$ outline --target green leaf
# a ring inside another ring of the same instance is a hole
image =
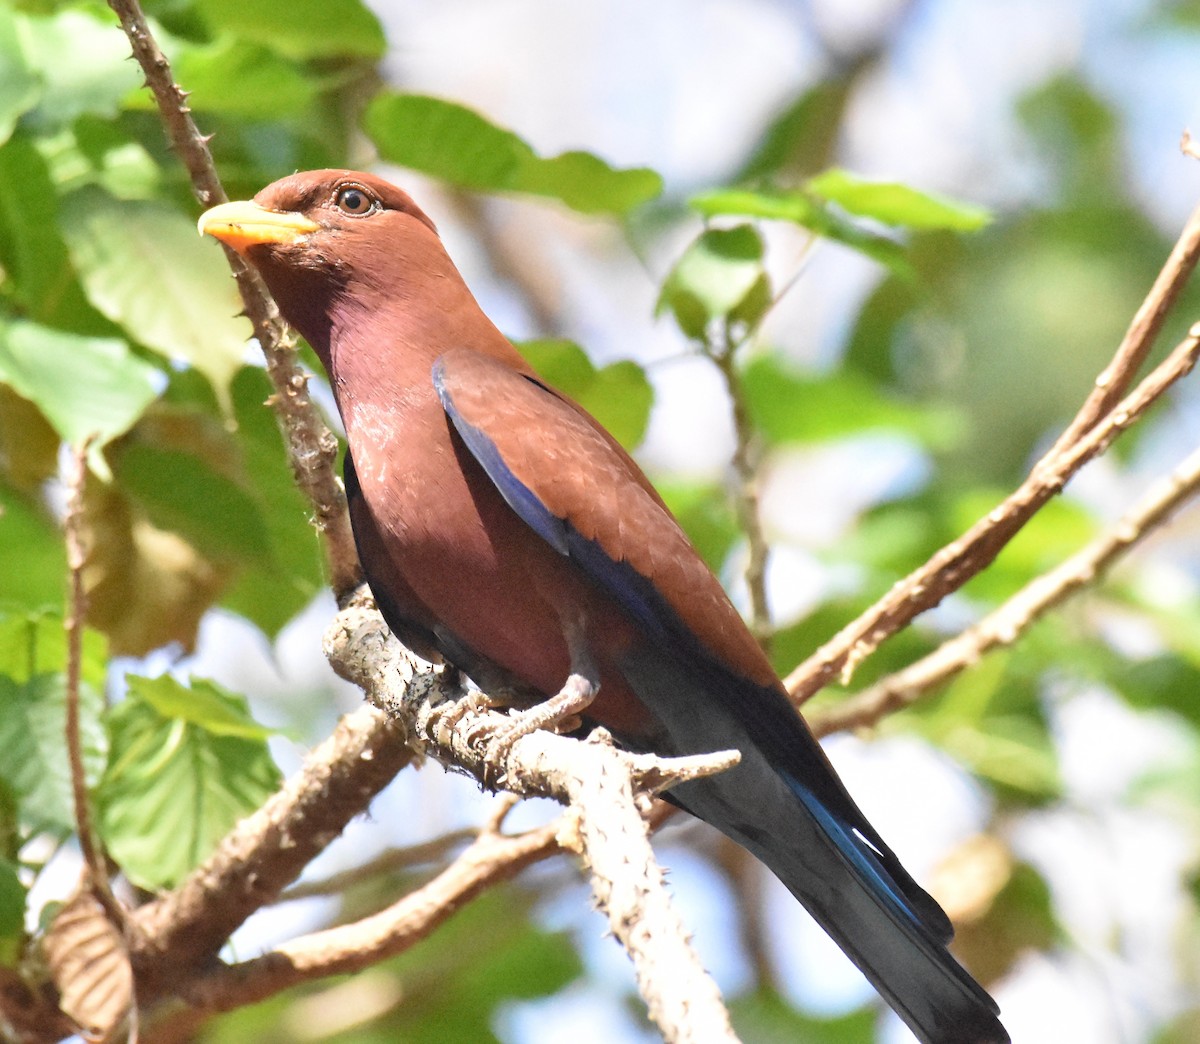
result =
[[[18,119],[36,103],[40,93],[40,79],[30,67],[19,38],[21,19],[6,5],[0,9],[0,144],[6,142],[12,133]]]
[[[60,217],[63,235],[90,300],[102,313],[123,327],[133,339],[175,360],[184,360],[207,376],[222,399],[227,396],[230,379],[240,366],[251,331],[245,319],[237,315],[242,308],[222,253],[201,242],[190,219],[171,207],[155,202],[119,200],[94,187],[73,193],[63,200]]]
[[[24,937],[24,920],[26,901],[26,890],[21,882],[16,864],[5,859],[0,859],[0,966],[12,967],[20,954]]]
[[[663,184],[658,174],[646,168],[616,170],[592,154],[571,151],[552,158],[539,158],[530,145],[514,133],[495,125],[471,109],[429,96],[385,92],[376,96],[367,109],[363,124],[385,160],[423,172],[468,189],[498,192],[521,192],[553,197],[579,212],[623,214],[659,195]]]
[[[147,687],[145,679],[132,679],[128,697],[106,714],[112,756],[97,795],[100,831],[109,852],[133,882],[144,888],[171,887],[207,857],[238,820],[258,807],[277,788],[280,777],[263,740],[237,733],[249,720],[244,701],[203,682],[195,695],[196,709],[187,710],[187,695]],[[183,709],[188,717],[163,715],[161,707]]]
[[[696,195],[689,200],[689,205],[705,217],[725,215],[785,221],[805,227],[818,235],[843,244],[884,265],[901,278],[913,279],[913,271],[903,247],[895,241],[862,228],[803,189],[790,191],[755,191],[740,189],[720,189]]]
[[[270,553],[264,561],[250,563],[221,603],[248,618],[272,637],[310,601],[324,584],[323,566],[324,560],[317,534],[310,521],[311,506],[298,489],[287,459],[278,425],[264,401],[272,394],[271,384],[261,368],[245,367],[235,379],[231,390],[237,427],[235,434],[246,475],[253,476],[253,491],[262,507]]]
[[[30,499],[0,482],[0,603],[31,610],[61,604],[66,567],[65,555],[61,534],[48,512]]]
[[[217,471],[199,455],[169,447],[139,442],[121,446],[113,465],[114,474],[119,484],[146,512],[148,519],[158,528],[176,532],[209,559],[242,560],[266,559],[270,550],[265,518],[257,498],[230,477]]]
[[[264,46],[238,38],[222,37],[216,43],[201,47],[180,43],[172,59],[173,71],[177,82],[186,85],[189,92],[189,106],[195,111],[219,113],[233,117],[263,121],[301,115],[318,95],[318,81],[303,72],[296,64]],[[155,101],[148,91],[136,91],[129,101],[130,108],[155,109]]]
[[[21,37],[31,64],[42,80],[42,94],[32,119],[41,130],[67,127],[83,114],[93,114],[111,119],[118,114],[122,99],[141,83],[138,65],[130,59],[129,44],[116,19],[101,19],[79,10],[62,10],[52,17],[23,17]]]
[[[247,739],[264,740],[273,734],[273,730],[260,725],[250,716],[244,700],[213,682],[205,679],[192,679],[190,686],[186,686],[167,674],[152,679],[128,674],[127,681],[131,692],[151,707],[162,717],[181,720],[198,726],[215,736],[229,736]]]
[[[819,376],[806,376],[789,368],[773,355],[762,355],[752,360],[741,373],[747,407],[754,425],[772,442],[815,442],[880,430],[903,432],[930,446],[941,447],[952,444],[961,427],[960,417],[948,407],[922,407],[888,396],[883,389],[857,374],[842,372]]]
[[[530,893],[512,886],[487,893],[463,908],[418,950],[411,950],[387,966],[396,970],[407,1001],[392,1017],[383,1040],[402,1040],[409,1044],[446,1044],[447,1040],[478,1042],[495,1040],[494,1022],[497,1006],[514,999],[549,996],[580,976],[582,969],[579,956],[567,932],[548,932],[537,928]]]
[[[65,245],[57,229],[57,193],[45,160],[28,136],[18,131],[0,150],[0,185],[21,186],[22,192],[0,192],[0,266],[4,271],[5,292],[17,302],[24,317],[78,333],[97,334],[111,329],[107,321],[90,307],[71,266]],[[38,201],[36,206],[29,205],[32,198]]]
[[[66,698],[62,675],[40,673],[21,683],[6,675],[0,675],[0,747],[6,754],[0,761],[0,777],[18,797],[21,819],[34,831],[45,830],[66,835],[76,828],[69,764],[64,739]],[[81,736],[85,778],[92,787],[104,769],[106,743],[100,722],[103,700],[92,686],[81,686],[80,699]]]
[[[740,225],[732,228],[706,230],[690,245],[664,281],[656,309],[658,313],[669,309],[685,334],[693,339],[704,340],[710,323],[715,320],[741,320],[752,326],[760,319],[769,303],[770,291],[762,262],[763,246],[759,233],[751,225]]]
[[[18,321],[0,326],[0,381],[37,406],[65,442],[77,445],[90,435],[98,436],[91,462],[100,475],[108,472],[98,451],[101,446],[128,430],[155,397],[157,370],[133,355],[128,346],[120,339],[85,337],[59,331],[30,322]]]
[[[549,384],[573,398],[599,421],[626,448],[634,448],[644,437],[653,400],[653,391],[641,367],[630,361],[616,362],[597,370],[580,347],[572,341],[548,339],[522,342],[517,346],[529,362]]]
[[[994,563],[970,581],[964,590],[971,597],[997,603],[1011,596],[1035,577],[1048,570],[1079,549],[1098,532],[1099,526],[1096,517],[1078,502],[1057,497],[1043,505],[1037,513],[1003,549]],[[958,499],[946,510],[948,524],[954,532],[964,532],[994,509],[1007,496],[1007,491],[999,486],[974,489]]]
[[[741,184],[763,180],[787,171],[799,170],[803,172],[820,169],[836,146],[847,101],[858,79],[848,70],[842,74],[822,80],[801,92],[792,103],[781,111],[771,120],[754,152],[732,181]]]
[[[729,1007],[734,1028],[740,1038],[758,1044],[853,1044],[872,1039],[878,1015],[874,1006],[865,1007],[840,1017],[822,1018],[806,1014],[790,1006],[787,1001],[772,990],[764,988],[755,993],[741,996],[732,1001]]]
[[[290,57],[301,59],[353,56],[371,59],[382,58],[386,45],[384,32],[376,16],[358,0],[256,0],[252,4],[239,0],[196,0],[196,9],[215,34],[226,33],[239,39],[262,44]]]
[[[24,684],[42,675],[64,674],[66,668],[67,644],[62,612],[57,610],[45,612],[0,612],[0,673],[19,684]],[[101,633],[85,628],[82,644],[81,680],[96,690],[101,690],[105,684],[108,660],[107,644]]]
[[[900,183],[867,180],[842,169],[833,168],[811,178],[806,183],[808,190],[852,214],[874,219],[890,225],[922,231],[938,230],[970,232],[983,228],[992,220],[990,212],[985,208],[922,192]]]

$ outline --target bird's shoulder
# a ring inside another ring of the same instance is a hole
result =
[[[625,563],[646,579],[692,632],[722,660],[764,685],[778,685],[770,666],[721,586],[639,466],[611,435],[579,405],[539,380],[532,370],[516,368],[480,352],[457,348],[438,357],[433,375],[440,397],[458,427],[471,432],[472,451],[498,485],[511,479],[535,498],[533,510],[547,513],[596,545],[613,563]],[[548,539],[555,539],[547,529],[529,518],[525,519]]]

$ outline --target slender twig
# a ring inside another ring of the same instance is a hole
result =
[[[275,388],[272,404],[287,443],[288,457],[298,484],[313,506],[316,525],[323,535],[334,592],[340,596],[356,587],[361,575],[347,515],[344,493],[334,471],[338,441],[328,429],[307,391],[307,377],[296,362],[293,342],[260,278],[233,250],[225,250],[255,336],[265,356],[267,372]],[[153,37],[138,0],[108,0],[118,17],[156,102],[172,147],[187,169],[198,201],[207,208],[227,200],[215,169],[206,136],[200,132],[191,115],[186,93],[174,82],[169,63]]]
[[[754,425],[750,418],[740,375],[737,371],[735,357],[740,344],[726,336],[723,344],[710,344],[706,350],[722,377],[730,401],[734,425],[735,443],[731,464],[735,479],[733,499],[739,527],[746,539],[747,559],[744,574],[750,601],[750,626],[757,639],[768,651],[772,630],[770,610],[766,586],[766,571],[769,554],[769,546],[763,529],[760,508],[759,470],[761,458]]]
[[[896,584],[883,598],[829,641],[784,680],[796,703],[802,703],[841,671],[844,678],[883,641],[986,567],[1024,524],[1091,458],[1104,451],[1115,438],[1139,419],[1170,386],[1191,371],[1200,352],[1200,324],[1196,324],[1185,339],[1122,402],[1070,446],[1044,456],[1017,490],[957,539],[939,551],[927,563]]]
[[[1200,259],[1200,206],[1191,214],[1149,292],[1134,316],[1113,358],[1096,379],[1093,389],[1073,420],[1050,451],[1050,455],[1064,451],[1111,410],[1127,389],[1147,356],[1165,321]]]
[[[125,923],[125,911],[111,892],[106,861],[97,841],[93,826],[82,749],[79,708],[82,658],[82,640],[87,603],[83,580],[86,552],[83,535],[84,494],[87,472],[87,457],[93,438],[72,449],[65,479],[67,496],[64,523],[64,532],[68,570],[68,612],[64,621],[67,645],[65,745],[67,750],[78,840],[88,873],[90,888],[111,922],[121,929]]]
[[[1131,510],[1078,552],[1029,584],[984,618],[922,659],[833,707],[809,716],[809,725],[818,735],[875,724],[884,716],[908,705],[972,665],[991,649],[1013,643],[1030,625],[1052,608],[1091,585],[1117,561],[1170,519],[1200,489],[1200,450],[1195,451],[1169,475],[1159,480]]]
[[[440,875],[379,913],[356,922],[307,935],[281,945],[259,957],[211,971],[185,986],[181,994],[193,1005],[212,1010],[227,1010],[259,1001],[295,985],[336,974],[354,973],[406,950],[422,940],[465,904],[485,889],[509,879],[528,866],[560,851],[557,822],[520,835],[506,836],[487,829]]]
[[[319,880],[299,882],[286,890],[279,898],[279,902],[289,902],[319,896],[337,895],[355,886],[396,872],[442,860],[453,850],[467,843],[477,836],[477,831],[464,829],[448,833],[419,844],[389,850],[361,864]]]

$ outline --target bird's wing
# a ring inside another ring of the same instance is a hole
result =
[[[627,613],[663,641],[695,643],[730,670],[765,686],[778,684],[773,670],[723,590],[637,465],[604,429],[575,404],[537,381],[484,354],[465,349],[442,354],[433,368],[433,379],[442,404],[458,433],[512,509],[544,539],[618,599]]]
[[[585,411],[535,379],[483,354],[462,348],[440,356],[433,369],[434,385],[453,426],[509,505],[537,533],[610,594],[641,627],[657,652],[687,666],[694,679],[683,699],[719,701],[721,714],[733,719],[821,807],[841,825],[847,851],[870,864],[879,858],[917,914],[937,936],[948,938],[951,928],[943,913],[913,881],[844,788],[821,749],[788,702],[770,664],[722,588],[631,457]],[[700,711],[698,703],[677,708],[683,722]],[[656,712],[663,714],[665,692],[657,700]]]

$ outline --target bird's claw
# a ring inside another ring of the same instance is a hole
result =
[[[501,730],[489,741],[486,754],[486,763],[502,777],[504,764],[512,748],[518,740],[540,729],[553,729],[583,712],[594,700],[598,692],[598,686],[580,674],[572,674],[558,693],[542,703],[513,715],[509,724]]]

